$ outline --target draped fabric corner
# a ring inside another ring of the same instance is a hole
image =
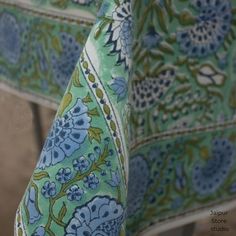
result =
[[[62,40],[70,42],[63,56],[75,58],[80,49],[80,57],[74,69],[68,68],[66,63],[59,64],[52,52],[53,71],[64,68],[65,72],[71,71],[70,80],[57,112],[56,116],[46,139],[38,162],[17,211],[15,223],[15,236],[74,235],[80,236],[99,235],[149,235],[148,230],[153,228],[156,233],[163,224],[167,230],[170,222],[189,219],[193,215],[234,201],[236,190],[236,78],[236,46],[235,39],[236,17],[236,0],[201,0],[177,1],[163,0],[104,0],[83,49],[78,46],[72,37],[65,33],[60,36]],[[18,51],[16,44],[13,54],[3,50],[4,56],[14,64],[17,59]],[[10,16],[5,13],[0,16],[0,31],[4,24],[2,18],[14,25]]]

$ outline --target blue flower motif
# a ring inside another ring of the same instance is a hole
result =
[[[38,226],[40,227],[37,227],[33,234],[30,236],[45,236],[45,228],[42,226]]]
[[[106,180],[107,184],[108,184],[112,187],[118,187],[120,184],[121,180],[120,175],[118,169],[115,171],[110,170],[112,171],[110,171],[111,175],[111,179],[107,181]]]
[[[153,77],[147,78],[140,80],[133,80],[131,84],[130,95],[130,101],[132,108],[133,109],[140,112],[144,112],[152,107],[165,97],[174,82],[175,76],[176,78],[176,73],[175,68],[169,68],[161,71],[157,77]]]
[[[98,187],[99,181],[98,177],[93,173],[90,173],[89,175],[85,177],[83,181],[84,181],[84,185],[86,188],[95,189]]]
[[[88,157],[91,161],[92,162],[93,162],[97,159],[97,155],[96,157],[94,153],[90,153],[89,152]]]
[[[186,184],[186,177],[184,173],[184,168],[183,163],[177,163],[176,167],[175,171],[176,169],[176,172],[175,185],[178,190],[180,190],[184,188]]]
[[[149,180],[149,171],[148,166],[142,155],[138,154],[132,158],[131,159],[129,163],[129,173],[128,190],[127,211],[127,213],[128,217],[134,215],[138,210],[141,206],[144,198],[145,193],[147,189]]]
[[[89,163],[87,159],[83,156],[82,155],[79,159],[75,159],[73,162],[73,166],[76,171],[80,171],[81,172],[86,171],[89,166]]]
[[[43,186],[41,190],[42,195],[46,198],[49,198],[55,196],[56,192],[56,184],[54,182],[46,181]]]
[[[21,48],[20,27],[15,17],[9,13],[5,12],[3,12],[0,16],[0,56],[2,53],[2,55],[9,63],[13,64],[17,64],[19,60],[20,56]]]
[[[116,202],[116,200],[111,198],[107,196],[97,196],[88,202],[84,205],[76,208],[72,218],[70,220],[65,230],[65,236],[92,235],[97,235],[110,236],[108,235],[116,236],[120,235],[121,226],[124,220],[125,216],[124,210],[122,205]]]
[[[63,92],[65,90],[70,78],[78,60],[82,50],[82,48],[79,43],[77,43],[74,37],[67,33],[63,32],[59,34],[62,48],[62,50],[60,53],[56,52],[55,51],[51,53],[51,59],[52,69],[54,77],[55,80],[60,87]]]
[[[197,162],[193,169],[192,175],[193,189],[201,195],[206,195],[211,194],[218,190],[223,183],[227,177],[233,163],[233,159],[235,155],[235,149],[231,143],[226,139],[218,139],[213,140],[212,156],[203,167]]]
[[[73,201],[80,201],[84,193],[84,190],[78,187],[78,185],[74,185],[72,186],[66,191],[68,200]]]
[[[219,1],[221,0],[212,1],[214,0],[192,0],[193,5],[200,13],[196,19],[196,23],[194,26],[186,28],[177,32],[177,41],[180,45],[180,49],[190,57],[204,57],[216,52],[223,42],[225,37],[228,33],[230,29],[232,16],[231,10],[231,4],[229,0]]]
[[[116,77],[115,79],[114,77],[110,86],[111,88],[117,96],[117,102],[121,101],[122,100],[126,97],[128,89],[128,85],[126,80],[124,79],[126,78],[120,77]]]
[[[66,183],[67,182],[72,178],[72,173],[70,168],[60,168],[57,173],[55,179],[56,177],[57,182],[58,181],[62,184]]]
[[[34,224],[36,222],[40,220],[41,216],[42,216],[38,207],[38,202],[37,204],[36,200],[38,196],[37,195],[37,191],[35,187],[34,186],[30,186],[27,191],[24,204],[25,202],[26,209],[28,213],[29,214],[27,214],[29,218],[28,220],[30,224]]]
[[[87,136],[91,118],[87,115],[88,108],[83,104],[82,100],[78,98],[74,106],[62,117],[56,118],[46,140],[38,163],[36,168],[44,169],[47,167],[54,165],[63,161],[66,157],[70,157],[75,151],[79,149]]]
[[[113,47],[111,51],[110,52],[111,55],[115,54],[119,54],[118,55],[117,65],[124,63],[125,67],[125,69],[127,69],[131,67],[131,58],[132,40],[133,36],[132,35],[132,26],[131,9],[131,5],[130,1],[126,1],[124,2],[119,4],[115,10],[112,15],[113,22],[111,23],[110,24],[107,33],[109,36],[106,45],[109,46],[111,45]]]
[[[163,163],[164,161],[165,151],[161,151],[163,150],[159,147],[152,147],[149,151],[148,158],[160,168],[160,167]]]
[[[159,33],[156,32],[154,27],[152,25],[150,28],[149,26],[148,32],[144,35],[143,39],[143,43],[144,47],[145,47],[150,50],[150,49],[155,48],[157,47],[160,42],[161,42],[162,38]]]

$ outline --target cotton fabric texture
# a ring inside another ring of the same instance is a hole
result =
[[[25,99],[38,103],[56,110],[59,105],[79,57],[93,25],[96,19],[96,15],[101,5],[98,1],[87,1],[83,2],[79,1],[61,0],[54,1],[36,0],[0,0],[0,88],[14,93]]]
[[[155,0],[108,0],[103,3],[73,72],[33,174],[17,211],[15,225],[15,234],[19,236],[24,235],[66,235],[148,235],[148,229],[156,229],[182,219],[182,224],[194,214],[234,201],[236,190],[236,113],[236,56],[235,29],[236,0],[191,0],[187,1]],[[17,58],[4,52],[13,63]],[[58,66],[66,69],[67,64]],[[69,52],[77,52],[68,48]],[[66,33],[63,40],[67,40]]]

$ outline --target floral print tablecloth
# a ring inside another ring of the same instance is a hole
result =
[[[162,230],[164,225],[166,229],[176,222],[180,225],[190,221],[191,217],[208,210],[235,202],[236,186],[236,81],[235,77],[236,71],[236,33],[236,0],[142,0],[104,0],[97,17],[83,48],[67,31],[60,32],[57,40],[63,48],[60,55],[55,52],[55,45],[48,44],[48,51],[52,65],[52,77],[64,85],[64,81],[57,72],[63,70],[70,80],[47,138],[34,172],[16,214],[15,235],[71,235],[150,235]],[[18,33],[15,19],[8,10],[1,15],[0,29],[10,23]],[[1,51],[6,60],[16,63],[20,51],[16,43],[12,53]],[[81,55],[74,69],[66,63],[61,63],[57,56],[76,60],[77,53]],[[43,52],[40,48],[46,49],[42,44],[37,46],[37,57],[39,67],[47,67],[48,63],[42,63]],[[59,1],[67,7],[73,6],[76,1]],[[29,41],[36,44],[41,41]]]
[[[72,73],[95,20],[95,16],[100,14],[98,11],[100,4],[98,0],[79,1],[61,0],[52,1],[40,0],[23,0],[11,1],[0,0],[0,88],[9,90],[16,93],[24,98],[43,105],[48,105],[54,109],[58,106],[63,95]]]

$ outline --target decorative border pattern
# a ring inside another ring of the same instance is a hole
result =
[[[221,123],[217,123],[217,124],[199,127],[187,129],[178,130],[176,131],[172,131],[162,132],[148,137],[139,141],[137,141],[131,144],[131,151],[134,151],[140,147],[158,140],[165,140],[169,138],[177,137],[189,134],[198,133],[200,133],[206,131],[216,131],[236,126],[236,120],[232,120],[232,121]]]
[[[93,92],[94,96],[98,98],[98,103],[102,110],[104,114],[104,116],[107,122],[111,135],[112,136],[117,148],[117,152],[119,156],[118,159],[120,160],[123,172],[123,175],[126,176],[126,181],[128,181],[128,171],[125,167],[124,160],[128,160],[128,155],[127,150],[125,147],[124,141],[124,137],[123,137],[120,125],[121,123],[118,117],[115,112],[115,110],[111,103],[106,91],[104,88],[100,78],[99,78],[98,74],[95,69],[92,65],[92,63],[91,59],[88,54],[85,47],[84,53],[81,54],[80,63],[81,70],[92,92]]]

